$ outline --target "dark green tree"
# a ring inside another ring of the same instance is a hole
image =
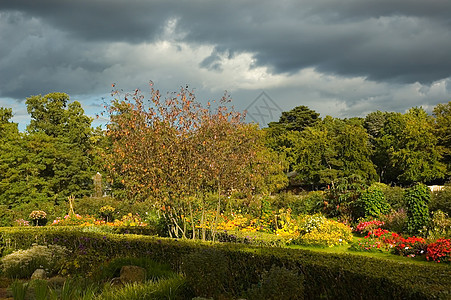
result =
[[[401,146],[398,150],[393,153],[394,164],[402,171],[398,178],[402,183],[423,182],[428,182],[445,177],[446,167],[440,162],[441,155],[437,146],[438,139],[437,138],[432,117],[427,114],[423,108],[411,108],[404,116],[405,120],[405,127],[399,139]]]
[[[34,154],[40,166],[38,177],[44,179],[47,184],[47,195],[56,199],[64,199],[69,195],[81,196],[92,194],[92,176],[97,171],[91,169],[93,159],[91,155],[92,145],[90,138],[92,136],[91,119],[85,115],[81,105],[78,101],[69,102],[69,96],[64,93],[52,93],[44,96],[33,96],[26,99],[27,109],[31,117],[30,124],[27,128],[28,138],[32,143],[36,139],[47,144],[36,147]]]
[[[337,140],[333,137],[333,133],[329,131],[325,124],[329,117],[327,117],[324,121],[313,127],[306,128],[302,133],[300,138],[297,140],[294,151],[295,161],[294,168],[297,173],[297,179],[305,185],[311,185],[313,189],[319,186],[325,186],[329,184],[333,185],[338,178],[343,175],[342,167],[343,167],[342,161],[338,159],[337,145],[336,144]]]
[[[313,126],[317,122],[320,120],[319,116],[320,114],[315,112],[315,111],[310,109],[306,106],[298,106],[287,112],[282,112],[279,122],[275,123],[270,123],[269,126],[275,126],[276,124],[280,125],[284,127],[290,131],[302,131],[304,128]]]
[[[54,93],[43,96],[32,96],[26,100],[27,109],[31,117],[31,121],[25,133],[19,133],[17,125],[9,121],[12,115],[11,109],[0,109],[0,130],[1,134],[0,157],[0,202],[10,208],[17,208],[27,204],[29,208],[36,208],[43,209],[43,206],[50,206],[66,200],[67,196],[71,195],[80,196],[92,194],[92,176],[98,170],[91,170],[93,163],[91,133],[91,119],[85,116],[80,104],[76,101],[69,103],[69,95],[61,93]]]
[[[371,149],[365,129],[361,126],[359,122],[337,119],[327,116],[326,118],[312,127],[308,127],[301,133],[301,137],[297,141],[294,154],[295,156],[295,163],[294,168],[298,174],[298,179],[306,184],[310,184],[314,187],[329,185],[333,187],[338,178],[342,177],[357,176],[361,177],[364,181],[371,182],[375,179],[376,173],[373,164],[370,159],[371,153]]]
[[[312,126],[320,121],[319,114],[305,106],[299,106],[287,112],[283,112],[278,122],[273,122],[269,123],[267,128],[263,129],[266,131],[266,144],[269,148],[278,153],[280,157],[288,162],[288,170],[293,171],[296,159],[294,153],[295,146],[300,137],[301,133],[304,129]]]
[[[451,100],[447,103],[443,104],[439,104],[435,107],[433,111],[435,118],[435,123],[437,131],[438,141],[437,145],[439,146],[442,154],[442,161],[447,167],[447,173],[446,175],[448,179],[451,177]]]
[[[16,198],[14,196],[14,190],[18,188],[11,185],[12,183],[22,179],[23,175],[18,168],[19,165],[22,161],[27,159],[27,153],[24,151],[22,141],[22,135],[19,133],[17,124],[11,121],[12,116],[12,110],[7,108],[0,108],[0,204],[9,208],[14,202]]]
[[[414,182],[429,182],[438,179],[444,178],[446,170],[445,166],[441,161],[442,158],[433,118],[426,113],[423,108],[412,108],[406,114],[394,113],[379,113],[371,114],[367,117],[365,125],[370,134],[374,152],[372,158],[381,181],[385,183],[393,183],[410,184]],[[384,123],[382,127],[379,124]]]

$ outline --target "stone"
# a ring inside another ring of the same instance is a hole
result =
[[[146,279],[146,270],[143,268],[136,266],[124,266],[121,268],[120,275],[120,279],[123,284],[130,283],[139,282],[137,283],[144,282]]]
[[[46,273],[44,269],[36,269],[33,273],[31,277],[31,280],[41,279],[43,280],[47,278]]]

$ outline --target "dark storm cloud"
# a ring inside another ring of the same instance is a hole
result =
[[[171,12],[170,6],[164,5],[165,1],[129,1],[107,0],[87,0],[71,1],[49,0],[39,1],[17,0],[12,1],[2,0],[0,3],[0,9],[8,11],[17,11],[22,12],[27,16],[41,18],[47,23],[69,33],[82,40],[98,40],[113,41],[122,40],[136,42],[140,42],[144,40],[148,40],[158,35]]]
[[[185,17],[180,17],[179,26],[188,33],[185,38],[201,43],[206,42],[237,51],[248,51],[254,53],[258,65],[269,66],[274,73],[294,73],[305,67],[314,67],[324,72],[348,76],[363,76],[372,80],[385,81],[391,80],[409,83],[418,81],[428,83],[451,76],[451,59],[447,52],[451,49],[451,1],[433,1],[425,3],[418,1],[357,1],[302,1],[260,2],[256,5],[251,2],[240,2],[240,8],[226,3],[215,11],[214,4],[206,5],[194,13],[195,23]]]
[[[203,60],[200,67],[221,71],[220,54],[253,53],[256,66],[267,66],[271,72],[293,74],[307,67],[311,67],[325,73],[351,77],[358,76],[381,82],[412,83],[416,82],[429,83],[451,76],[451,0],[380,0],[370,1],[354,0],[252,1],[248,0],[232,1],[212,1],[202,0],[184,1],[166,0],[154,1],[84,0],[72,1],[50,0],[33,1],[25,0],[0,0],[0,37],[2,41],[0,48],[0,96],[22,97],[41,87],[50,87],[58,82],[58,87],[70,92],[79,93],[93,88],[102,72],[114,62],[104,57],[103,50],[108,43],[119,42],[135,44],[150,43],[162,38],[169,21],[175,20],[174,37],[177,41],[200,45],[206,44],[215,46],[217,50]]]

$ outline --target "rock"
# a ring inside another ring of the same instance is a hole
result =
[[[127,284],[125,283],[144,282],[146,279],[146,270],[143,268],[136,266],[124,266],[121,268],[120,275],[120,279],[122,283]]]
[[[32,275],[31,278],[31,280],[40,279],[45,280],[47,278],[46,273],[44,269],[36,269]]]

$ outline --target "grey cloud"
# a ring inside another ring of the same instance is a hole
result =
[[[330,19],[328,10],[323,15],[319,10],[316,15],[307,15],[316,8],[312,3],[303,10],[302,6],[290,5],[280,8],[264,4],[257,9],[246,7],[239,11],[221,10],[224,14],[232,19],[216,17],[211,26],[204,26],[209,18],[207,11],[199,16],[200,20],[194,24],[181,17],[180,27],[189,32],[186,38],[200,42],[208,42],[239,51],[254,52],[258,65],[269,66],[274,73],[294,73],[305,67],[315,67],[322,71],[345,76],[363,76],[372,80],[406,82],[431,82],[451,76],[451,59],[447,53],[451,48],[451,31],[448,24],[443,24],[443,11],[438,19],[434,19],[432,13],[419,16],[407,10],[401,14],[397,9],[390,14],[388,2],[386,8],[374,16],[363,17],[358,15],[353,20],[346,16],[340,18],[340,8],[337,15]],[[441,8],[446,11],[448,4]]]
[[[29,17],[36,17],[41,19],[47,23],[69,33],[79,40],[110,41],[117,41],[140,42],[143,40],[151,40],[161,32],[165,22],[172,12],[164,5],[165,1],[142,1],[96,0],[63,1],[55,0],[34,1],[20,0],[14,1],[2,0],[0,3],[0,9],[6,11],[15,12],[17,11],[22,12]]]
[[[0,36],[2,41],[9,41],[0,45],[0,95],[16,97],[26,95],[40,86],[50,86],[57,80],[63,88],[77,93],[94,88],[98,76],[113,63],[102,56],[102,45],[112,42],[138,43],[155,41],[163,37],[165,27],[169,20],[177,20],[174,36],[178,41],[196,45],[205,44],[216,46],[217,52],[205,58],[199,67],[220,70],[218,53],[228,53],[232,56],[237,53],[250,52],[256,58],[255,66],[267,66],[272,73],[293,74],[304,68],[311,67],[325,73],[351,77],[358,76],[381,82],[411,83],[416,82],[429,83],[451,76],[451,0],[388,0],[372,1],[350,0],[254,1],[248,0],[219,2],[202,0],[187,1],[163,0],[154,1],[86,0],[72,1],[50,0],[33,1],[23,0],[0,0]],[[65,72],[74,72],[79,78],[67,77]],[[51,76],[56,72],[63,72],[59,75]]]
[[[222,71],[221,63],[221,59],[218,53],[214,52],[209,56],[207,57],[201,62],[199,66],[202,68],[205,68],[211,70],[218,71]]]

